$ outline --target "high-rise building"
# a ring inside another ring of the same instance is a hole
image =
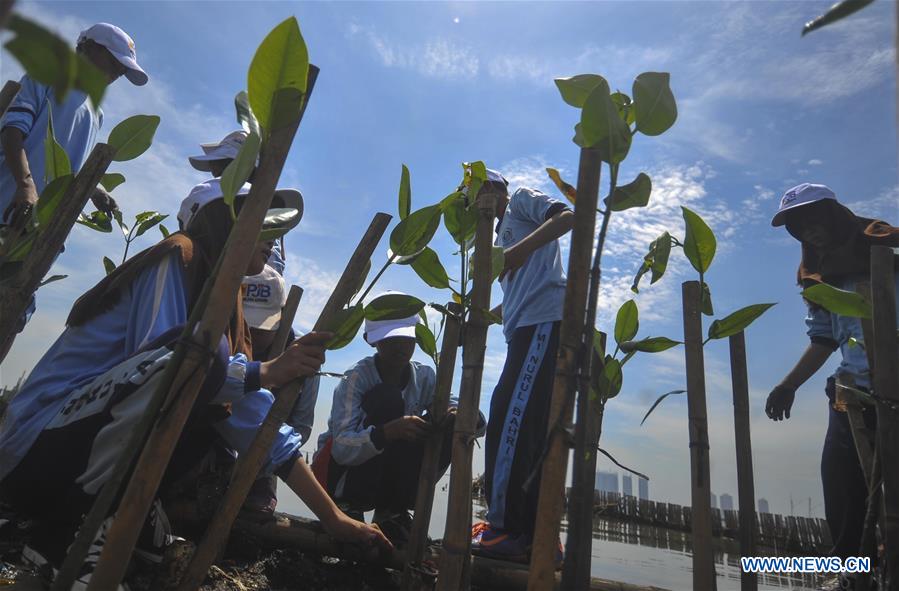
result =
[[[639,499],[644,500],[648,500],[649,498],[648,486],[649,480],[642,478],[638,478],[638,495]]]
[[[764,498],[760,498],[758,501],[758,513],[770,513],[769,505],[768,500]]]
[[[734,508],[733,501],[733,497],[726,493],[720,496],[720,506],[721,510],[733,510]]]
[[[622,475],[622,494],[625,496],[633,496],[632,476],[628,475]]]
[[[713,494],[715,493],[710,493],[711,495],[711,506],[713,509],[718,507],[718,500],[717,495]]]
[[[612,492],[619,493],[618,476],[617,472],[612,472],[598,471],[596,475],[595,485],[595,489],[604,492]]]

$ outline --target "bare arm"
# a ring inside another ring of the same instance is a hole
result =
[[[4,161],[17,185],[12,202],[7,211],[1,213],[6,219],[7,213],[24,205],[36,203],[38,198],[36,187],[30,169],[26,153],[24,149],[24,135],[20,129],[9,126],[0,131],[0,145],[5,156]],[[10,218],[9,223],[15,222]]]
[[[499,277],[500,281],[509,273],[514,274],[514,270],[522,266],[533,252],[565,234],[572,229],[574,221],[574,213],[567,209],[552,217],[531,233],[513,246],[505,250],[505,258],[504,267]]]
[[[811,343],[807,348],[795,366],[780,383],[780,385],[794,390],[799,388],[821,368],[833,352],[831,349],[823,345],[815,343]]]

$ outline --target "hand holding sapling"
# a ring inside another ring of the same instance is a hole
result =
[[[423,419],[417,416],[404,416],[385,423],[382,428],[386,441],[396,441],[401,440],[412,441],[424,438],[428,433],[430,429],[430,425]]]
[[[270,390],[286,384],[299,377],[312,377],[318,372],[325,360],[325,344],[332,338],[333,334],[328,332],[312,332],[301,337],[288,346],[283,353],[271,361],[263,362],[260,368],[260,380],[263,387]]]

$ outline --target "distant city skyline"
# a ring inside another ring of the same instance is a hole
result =
[[[714,510],[714,508],[718,508],[718,498],[716,494],[714,493],[710,493],[711,495],[711,506]]]
[[[767,499],[763,498],[759,498],[758,503],[758,513],[770,513],[769,503]]]
[[[733,510],[734,508],[733,498],[729,493],[725,493],[719,496],[720,502],[720,508],[722,511]]]
[[[626,496],[633,496],[632,476],[627,474],[622,476],[622,494]]]
[[[638,495],[639,499],[644,500],[649,500],[649,480],[642,478],[638,478],[638,488],[639,490]]]
[[[596,472],[595,485],[595,489],[604,492],[611,492],[618,493],[619,491],[618,478],[618,472],[609,472],[600,470]]]

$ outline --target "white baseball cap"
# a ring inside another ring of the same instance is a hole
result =
[[[231,160],[235,159],[248,136],[247,132],[240,130],[229,133],[221,141],[212,143],[200,144],[203,154],[189,157],[190,163],[195,169],[206,172],[211,172],[210,162],[222,160]]]
[[[251,328],[273,331],[278,329],[282,311],[287,299],[286,283],[282,276],[273,268],[266,264],[262,272],[256,275],[248,276],[243,279],[244,290],[243,295],[243,307],[244,319]]]
[[[382,340],[393,337],[404,337],[415,338],[415,327],[419,320],[419,315],[413,315],[406,318],[386,320],[370,320],[366,319],[365,324],[364,338],[371,346]]]
[[[781,199],[779,208],[772,220],[772,226],[783,226],[786,222],[786,212],[797,207],[827,199],[836,201],[837,199],[833,191],[825,185],[819,184],[803,183],[786,191]]]
[[[114,25],[106,23],[98,23],[81,32],[78,38],[78,43],[90,39],[103,46],[127,69],[125,76],[129,81],[135,85],[141,86],[147,84],[148,76],[138,63],[136,59],[135,44],[131,37],[120,28]]]
[[[199,210],[209,203],[222,198],[221,179],[214,178],[208,180],[193,187],[188,195],[182,202],[177,217],[181,229],[187,229]],[[273,221],[276,215],[280,218],[274,225],[283,226],[290,230],[297,225],[302,218],[304,209],[302,195],[297,189],[277,189],[271,202],[273,207],[266,218],[266,222]],[[238,192],[238,196],[248,195],[251,184],[245,184]],[[285,209],[297,210],[297,215],[287,217],[286,222],[284,219]]]

